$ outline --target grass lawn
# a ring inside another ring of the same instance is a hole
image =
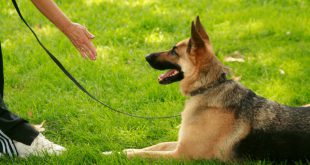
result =
[[[95,43],[98,53],[98,59],[94,62],[81,58],[68,39],[40,14],[30,1],[18,0],[21,12],[38,34],[43,43],[50,49],[71,73],[97,97],[116,108],[135,114],[151,116],[160,116],[181,113],[185,99],[181,94],[178,83],[166,86],[162,86],[157,83],[157,76],[163,72],[152,69],[143,58],[148,53],[170,48],[178,41],[190,36],[190,22],[199,15],[211,38],[216,53],[222,61],[226,55],[239,51],[245,58],[245,63],[223,62],[231,68],[232,75],[242,76],[240,82],[258,94],[281,103],[294,106],[310,103],[310,2],[305,0],[208,0],[203,1],[187,0],[55,0],[61,9],[74,21],[86,25],[91,32],[96,35]],[[125,148],[140,148],[164,141],[176,140],[180,119],[149,120],[137,119],[113,113],[93,101],[78,89],[57,67],[39,46],[30,32],[19,18],[10,1],[0,1],[0,40],[3,48],[5,69],[5,100],[9,108],[14,112],[33,123],[40,123],[46,121],[44,135],[53,141],[66,147],[68,151],[59,157],[48,156],[43,158],[33,157],[26,160],[18,159],[1,158],[0,163],[29,164],[181,164],[221,164],[217,161],[192,161],[186,162],[171,160],[161,160],[153,161],[142,159],[127,160],[123,155],[102,156],[100,152],[110,150],[119,151]],[[271,164],[267,161],[249,161],[248,164]]]

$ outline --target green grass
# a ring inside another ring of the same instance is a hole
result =
[[[260,95],[284,104],[295,106],[310,103],[310,2],[305,0],[255,0],[251,1],[241,0],[198,1],[192,0],[128,0],[124,1],[110,0],[55,0],[58,4],[73,21],[86,25],[90,31],[96,35],[94,42],[98,51],[98,59],[94,62],[82,59],[65,36],[60,32],[39,13],[29,1],[18,1],[23,15],[36,31],[43,42],[57,57],[71,73],[97,97],[116,108],[132,113],[149,116],[178,114],[182,110],[185,99],[180,93],[178,83],[167,86],[160,86],[157,82],[157,75],[161,73],[150,68],[143,58],[148,53],[170,48],[179,40],[189,37],[190,23],[199,14],[211,38],[215,51],[220,59],[237,50],[245,56],[246,63],[225,63],[235,75],[242,76],[241,82]],[[170,160],[159,160],[153,161],[142,159],[127,160],[123,155],[102,156],[100,152],[110,150],[119,151],[125,148],[140,148],[164,141],[176,140],[180,119],[152,120],[145,120],[132,118],[113,113],[93,101],[80,91],[73,84],[56,66],[39,46],[27,28],[18,17],[10,1],[1,1],[0,22],[0,39],[3,48],[5,68],[5,101],[11,110],[34,124],[46,120],[46,131],[44,135],[53,141],[66,147],[69,151],[59,157],[32,157],[26,160],[18,159],[1,158],[0,163],[29,164],[171,164],[221,164],[217,161],[194,161],[186,162]],[[271,164],[267,161],[249,161],[248,164]],[[285,75],[280,74],[279,69],[285,70]]]

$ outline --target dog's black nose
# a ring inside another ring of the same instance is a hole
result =
[[[145,57],[146,61],[151,62],[152,60],[152,54],[150,54]]]

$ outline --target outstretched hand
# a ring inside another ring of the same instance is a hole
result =
[[[92,61],[96,59],[96,49],[92,43],[91,41],[95,36],[88,32],[86,28],[83,26],[79,24],[71,22],[60,9],[53,0],[32,0],[33,3],[40,11],[43,14],[59,29],[67,36],[82,55],[85,58],[89,57]]]
[[[65,28],[64,32],[65,34],[70,40],[84,58],[85,58],[89,57],[91,60],[95,60],[96,58],[96,49],[91,40],[96,37],[88,31],[85,27],[77,23],[72,23],[67,27]]]

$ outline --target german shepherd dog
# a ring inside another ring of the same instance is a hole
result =
[[[182,116],[182,121],[177,142],[166,142],[141,149],[129,149],[123,150],[128,157],[163,158],[186,159],[218,159],[224,161],[237,161],[245,158],[275,160],[310,160],[310,107],[289,107],[266,99],[257,95],[237,82],[226,79],[227,68],[218,60],[212,50],[211,43],[208,35],[205,31],[198,17],[197,16],[196,23],[192,22],[191,29],[191,37],[178,43],[170,50],[151,54],[145,58],[153,68],[160,70],[170,69],[167,73],[160,75],[158,79],[160,84],[169,84],[180,80],[181,91],[184,95],[188,96]]]

